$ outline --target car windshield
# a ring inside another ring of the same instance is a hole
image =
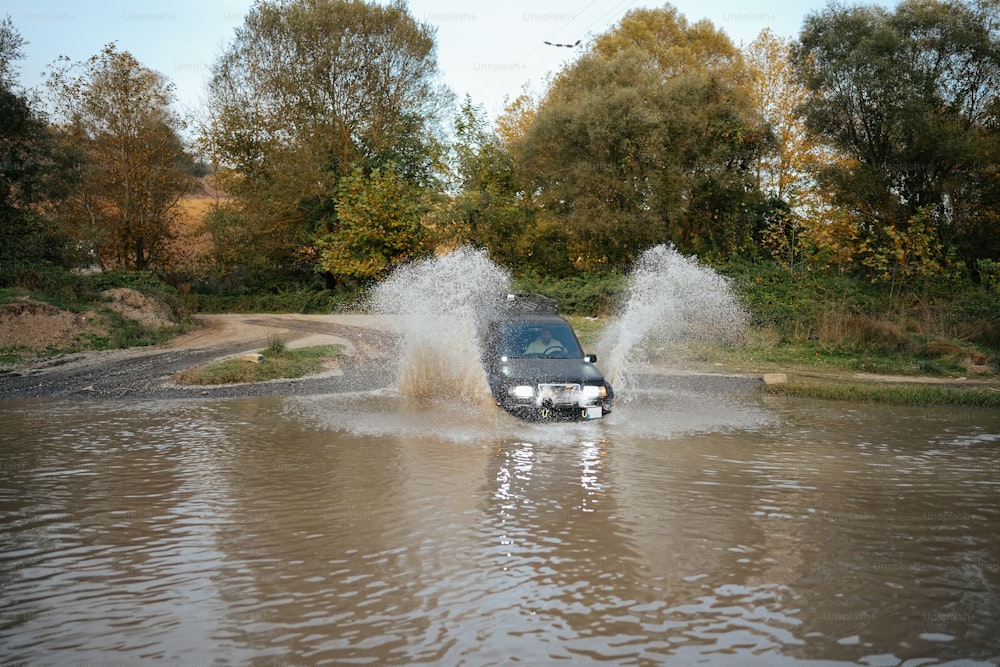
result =
[[[583,354],[578,342],[569,325],[557,323],[543,323],[520,322],[504,325],[500,340],[500,355],[511,357],[583,358]]]

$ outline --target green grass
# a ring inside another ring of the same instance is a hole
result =
[[[883,353],[873,349],[860,350],[842,346],[828,346],[819,341],[779,341],[779,334],[767,327],[753,327],[739,343],[727,344],[703,343],[651,343],[635,351],[635,358],[650,363],[709,373],[730,373],[760,376],[770,372],[787,373],[792,380],[786,384],[762,386],[762,392],[772,395],[917,406],[948,405],[1000,407],[1000,381],[995,367],[980,373],[972,373],[958,361],[977,352],[979,346],[955,342],[941,348],[940,357],[929,354],[939,348],[931,346],[926,354],[906,355]],[[610,320],[568,316],[586,350],[590,352]],[[898,381],[880,376],[904,376],[912,381]],[[870,374],[867,378],[854,377],[861,373]]]
[[[102,333],[78,333],[71,340],[59,346],[35,347],[23,345],[17,345],[0,348],[0,366],[17,366],[35,359],[94,350],[98,351],[148,346],[162,343],[190,330],[193,326],[191,320],[184,320],[175,325],[163,327],[150,327],[123,316],[119,313],[108,308],[98,306],[93,311],[98,319],[93,323]],[[4,295],[0,295],[0,303],[3,303]],[[70,312],[80,312],[79,308]],[[44,300],[36,296],[37,300]]]
[[[772,395],[804,397],[821,399],[917,406],[956,405],[975,407],[1000,407],[1000,389],[987,387],[963,387],[933,384],[909,383],[884,383],[794,379],[788,383],[762,386],[764,392]]]
[[[24,361],[28,358],[32,358],[36,356],[30,347],[19,346],[0,347],[0,367],[9,367],[16,366]]]
[[[91,335],[90,349],[98,350],[113,349],[121,349],[154,345],[164,342],[190,330],[193,325],[188,319],[176,325],[160,327],[152,327],[146,326],[139,322],[125,317],[119,313],[108,308],[99,308],[97,312],[104,322],[108,330],[108,336],[101,336]]]
[[[844,372],[937,377],[941,378],[969,376],[968,360],[994,363],[983,376],[997,376],[996,359],[980,346],[955,339],[945,345],[926,345],[911,353],[898,353],[872,348],[818,340],[782,340],[779,333],[768,327],[750,328],[741,341],[731,344],[694,343],[669,346],[658,353],[662,358],[694,364],[722,365],[734,372],[801,370],[799,371]]]
[[[260,364],[238,358],[230,359],[181,371],[172,377],[177,384],[188,385],[215,385],[262,382],[273,380],[297,378],[320,373],[326,368],[328,364],[341,356],[342,348],[338,345],[327,345],[288,349],[281,340],[276,337],[269,339],[269,347],[259,351],[264,357]]]
[[[857,373],[932,377],[941,380],[966,376],[1000,387],[1000,294],[995,286],[974,283],[896,286],[874,285],[860,278],[833,271],[790,272],[775,264],[763,262],[737,262],[716,268],[729,278],[749,317],[750,329],[740,344],[651,344],[636,353],[645,360],[712,372],[759,374],[783,371],[796,379],[789,384],[767,388],[768,392],[853,400],[924,404],[996,405],[996,391],[944,383],[906,383],[845,379]],[[0,350],[0,364],[14,364],[41,355],[89,349],[105,349],[154,344],[183,331],[187,326],[151,332],[101,309],[100,290],[123,285],[160,298],[179,314],[183,323],[186,312],[329,312],[348,307],[359,295],[338,294],[320,288],[315,280],[274,282],[264,277],[233,290],[179,290],[150,274],[115,272],[83,276],[55,270],[33,271],[15,287],[0,289],[0,304],[26,294],[72,311],[95,310],[111,325],[99,335],[80,335],[69,350],[30,350],[14,347]],[[611,322],[626,282],[623,275],[607,273],[557,279],[532,275],[519,277],[514,288],[559,298],[561,312],[571,322],[587,352],[593,352],[605,327]],[[286,358],[283,340],[269,340],[262,365],[233,359],[196,383],[256,382],[320,372],[323,364],[300,366]],[[838,378],[821,380],[799,380],[811,376]]]
[[[27,290],[22,288],[12,288],[7,287],[3,288],[0,288],[0,305],[8,303],[19,297],[27,296],[31,293]]]
[[[287,345],[283,338],[275,334],[271,334],[268,338],[268,345],[262,353],[268,358],[280,358],[286,356],[288,351]]]

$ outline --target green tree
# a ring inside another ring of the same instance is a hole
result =
[[[531,255],[531,238],[535,225],[534,212],[521,186],[515,159],[497,132],[490,128],[482,108],[475,106],[467,96],[454,123],[456,139],[453,143],[456,191],[438,217],[443,221],[442,240],[446,243],[487,249],[493,260],[515,270],[522,268]]]
[[[416,187],[392,171],[383,172],[377,169],[367,174],[359,165],[339,183],[335,218],[331,220],[331,228],[325,233],[318,235],[316,243],[320,267],[349,287],[384,277],[397,265],[424,254],[426,248],[421,223],[422,212]]]
[[[184,124],[171,107],[175,98],[173,86],[163,75],[142,66],[129,52],[119,51],[111,44],[85,62],[73,63],[61,57],[50,72],[47,82],[56,114],[54,121],[66,150],[77,155],[76,180],[56,212],[77,243],[89,250],[90,260],[102,266],[141,270],[170,263],[169,247],[180,197],[191,189],[190,161],[178,133]]]
[[[740,53],[723,34],[706,21],[690,24],[669,5],[660,10],[631,10],[615,29],[596,38],[590,49],[555,78],[518,150],[521,161],[544,215],[563,224],[576,266],[626,268],[640,252],[651,245],[671,241],[689,253],[720,254],[748,251],[752,246],[752,217],[746,210],[754,198],[751,160],[766,144],[767,134],[747,89],[749,78]]]
[[[201,130],[202,149],[223,169],[225,188],[236,197],[237,207],[264,262],[282,263],[296,257],[316,261],[316,239],[327,236],[336,214],[340,181],[361,166],[365,174],[393,172],[410,184],[431,188],[440,162],[439,117],[451,98],[439,83],[433,28],[414,19],[400,0],[383,5],[357,0],[257,0],[214,67],[208,97],[208,118]]]
[[[798,75],[811,94],[802,108],[808,128],[830,147],[850,159],[829,162],[816,174],[836,195],[834,202],[850,215],[854,238],[856,264],[883,267],[871,275],[894,275],[899,268],[909,275],[920,274],[912,262],[918,257],[928,272],[937,273],[949,264],[950,247],[960,242],[968,256],[978,252],[969,240],[980,235],[978,245],[1000,249],[1000,237],[989,211],[998,193],[997,109],[1000,90],[1000,41],[995,0],[905,0],[892,12],[878,6],[832,6],[807,18],[793,57]],[[921,249],[909,259],[899,254],[900,246]],[[940,249],[936,258],[926,255]]]
[[[23,57],[24,40],[8,15],[0,24],[0,281],[10,282],[32,264],[45,261],[58,263],[62,260],[63,241],[54,225],[36,210],[44,197],[45,171],[52,159],[50,136],[46,129],[45,119],[26,94],[17,88],[15,63]]]

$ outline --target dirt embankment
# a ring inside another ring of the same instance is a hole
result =
[[[105,333],[99,322],[96,313],[90,312],[75,313],[63,310],[44,302],[34,300],[29,297],[23,297],[0,307],[0,349],[43,350],[47,348],[66,349],[82,338]]]
[[[24,296],[0,306],[0,350],[11,349],[40,353],[48,349],[71,349],[82,344],[91,336],[107,336],[108,329],[96,311],[73,312]],[[135,290],[124,288],[115,288],[102,293],[106,308],[117,312],[124,317],[154,328],[170,326],[176,323],[176,318],[168,306]]]

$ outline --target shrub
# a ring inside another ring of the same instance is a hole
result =
[[[565,278],[542,277],[534,273],[525,273],[514,280],[514,290],[537,293],[556,299],[559,303],[560,312],[567,315],[607,315],[613,313],[619,304],[625,283],[622,274],[609,272],[603,273],[580,274]]]
[[[287,349],[287,345],[284,339],[278,335],[274,334],[268,335],[268,345],[264,352],[265,356],[270,357],[276,357],[284,355]]]

